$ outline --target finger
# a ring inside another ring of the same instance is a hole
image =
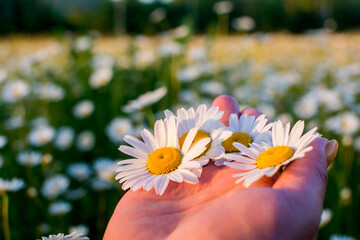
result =
[[[222,118],[221,117],[221,122],[227,126],[228,126],[229,122],[229,116],[234,113],[237,113],[235,114],[239,115],[239,106],[237,102],[233,97],[226,95],[222,95],[213,100],[212,106],[216,106],[220,109],[219,110],[224,112],[224,114]]]
[[[305,213],[313,210],[313,214],[320,216],[321,211],[326,189],[327,181],[327,172],[328,162],[327,157],[334,159],[337,151],[337,145],[324,138],[315,139],[310,145],[314,148],[304,156],[306,157],[296,160],[287,166],[274,185],[273,188],[281,191],[289,202],[289,207],[301,215],[307,214]]]
[[[252,115],[256,117],[256,118],[261,115],[264,113],[262,113],[256,109],[254,108],[246,108],[242,110],[240,114],[244,114],[249,116]]]

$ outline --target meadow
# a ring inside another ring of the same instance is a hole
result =
[[[143,128],[151,129],[156,119],[164,118],[164,109],[174,110],[180,107],[195,107],[202,103],[209,105],[215,97],[224,94],[234,96],[242,107],[250,106],[259,109],[271,119],[293,124],[300,119],[304,119],[307,130],[317,126],[325,138],[338,140],[339,144],[338,155],[328,171],[328,185],[318,239],[332,239],[344,235],[360,239],[360,230],[357,226],[360,210],[360,178],[358,174],[360,170],[360,33],[331,33],[324,30],[313,31],[302,35],[293,35],[286,33],[257,33],[226,36],[218,35],[193,36],[185,25],[157,36],[149,37],[141,35],[116,37],[102,36],[96,31],[80,36],[69,33],[61,37],[16,35],[0,38],[0,202],[1,216],[0,239],[37,239],[50,234],[79,231],[93,239],[101,239],[106,226],[117,203],[125,193],[114,179],[117,161],[126,157],[117,149],[123,141],[122,137],[127,134],[138,135]],[[16,178],[7,189],[5,181]]]

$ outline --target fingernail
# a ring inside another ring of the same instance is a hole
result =
[[[338,142],[334,139],[327,143],[325,150],[326,156],[327,157],[328,167],[331,165],[335,158],[338,150]]]

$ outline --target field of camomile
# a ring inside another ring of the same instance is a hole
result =
[[[11,36],[0,39],[0,202],[1,216],[0,239],[39,239],[50,234],[80,232],[92,239],[101,239],[115,206],[124,193],[119,183],[114,180],[117,161],[127,157],[117,149],[126,134],[138,135],[143,128],[151,129],[156,119],[163,118],[164,109],[176,110],[179,106],[188,107],[204,103],[209,105],[216,96],[226,94],[234,96],[242,107],[249,106],[256,107],[271,119],[294,123],[299,119],[304,119],[307,130],[317,126],[325,138],[338,140],[340,145],[337,157],[329,169],[328,185],[318,239],[335,239],[340,236],[359,238],[360,188],[360,34],[354,33],[335,34],[324,31],[316,31],[301,35],[259,33],[228,36],[193,36],[185,25],[155,37],[137,36],[129,37],[105,37],[96,32],[80,36],[70,34],[59,38],[44,36]]]

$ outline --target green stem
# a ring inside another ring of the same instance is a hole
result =
[[[7,192],[3,192],[1,193],[2,197],[2,212],[3,228],[4,232],[5,240],[10,240],[10,233],[9,220],[8,211],[9,199],[7,194],[5,193]]]

